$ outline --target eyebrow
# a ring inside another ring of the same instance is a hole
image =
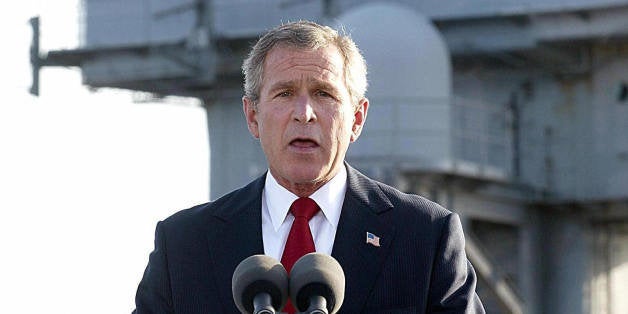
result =
[[[280,81],[270,86],[269,91],[271,94],[279,90],[290,89],[294,88],[295,84],[295,82],[293,81]]]
[[[316,84],[315,85],[316,89],[318,89],[330,92],[331,93],[337,95],[339,94],[339,91],[337,87],[331,84],[318,80],[313,79],[312,81]]]
[[[313,78],[308,78],[308,83],[313,83],[314,87],[317,89],[328,91],[335,94],[340,93],[337,87],[329,83]],[[288,80],[286,81],[280,81],[273,84],[269,89],[269,93],[273,93],[279,90],[289,89],[293,89],[297,84],[295,80]]]

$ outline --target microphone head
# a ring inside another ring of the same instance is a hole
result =
[[[266,293],[270,295],[273,308],[278,311],[282,309],[287,301],[288,295],[288,276],[284,267],[280,262],[273,258],[265,255],[253,255],[243,260],[236,268],[233,274],[232,281],[232,292],[235,303],[238,309],[242,313],[254,313],[254,305],[253,301],[256,295],[260,293]]]
[[[345,277],[341,266],[334,258],[328,255],[319,253],[309,253],[300,258],[294,265],[291,271],[289,280],[290,296],[296,309],[301,312],[305,312],[309,306],[311,296],[321,296],[325,298],[327,303],[327,311],[331,314],[336,313],[340,308],[344,300],[345,286]]]

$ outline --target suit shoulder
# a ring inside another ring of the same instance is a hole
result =
[[[168,225],[172,225],[185,224],[186,222],[195,221],[202,217],[206,216],[211,213],[213,207],[215,207],[214,202],[208,202],[202,204],[196,205],[190,208],[180,210],[163,220],[163,224]]]
[[[204,221],[216,216],[220,213],[225,204],[230,202],[230,201],[238,191],[238,189],[223,196],[216,200],[201,204],[199,204],[189,208],[181,210],[175,213],[163,220],[163,224],[168,226],[177,225],[188,225]]]
[[[439,204],[422,196],[416,194],[406,193],[386,184],[376,181],[378,186],[390,201],[396,210],[410,214],[414,214],[425,215],[431,218],[431,220],[437,220],[445,217],[453,213]]]
[[[442,206],[424,197],[414,194],[404,193],[396,188],[376,180],[372,179],[353,168],[347,165],[348,181],[348,189],[353,197],[364,204],[364,206],[374,208],[376,212],[385,212],[386,208],[393,209],[394,216],[403,219],[409,219],[415,222],[415,218],[424,221],[435,221],[448,216],[453,213]]]
[[[178,212],[165,219],[163,222],[165,226],[180,225],[189,226],[193,225],[204,224],[212,220],[225,220],[242,210],[253,207],[257,207],[261,208],[261,193],[266,175],[260,177],[243,187],[235,190],[213,201],[198,205]]]

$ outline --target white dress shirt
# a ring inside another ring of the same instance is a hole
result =
[[[264,190],[262,194],[262,232],[265,255],[270,256],[280,261],[294,217],[289,211],[290,205],[299,197],[278,184],[278,183],[269,170],[266,177]],[[317,252],[331,255],[335,236],[347,185],[347,172],[343,165],[337,175],[310,196],[318,205],[321,209],[309,222],[315,246]]]

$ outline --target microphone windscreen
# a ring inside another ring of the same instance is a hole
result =
[[[234,300],[238,309],[242,313],[254,313],[254,307],[253,301],[256,295],[263,293],[269,294],[271,298],[273,308],[278,311],[282,309],[287,300],[288,294],[288,276],[284,267],[280,262],[273,258],[265,255],[253,255],[242,261],[236,268],[233,274],[232,281],[232,291]]]
[[[297,310],[302,312],[306,311],[309,305],[309,300],[311,296],[321,296],[325,298],[327,303],[327,311],[331,314],[336,313],[340,308],[344,300],[345,286],[345,277],[341,266],[334,258],[328,255],[319,253],[309,253],[300,258],[294,265],[291,271],[289,282],[291,300],[292,300]]]

